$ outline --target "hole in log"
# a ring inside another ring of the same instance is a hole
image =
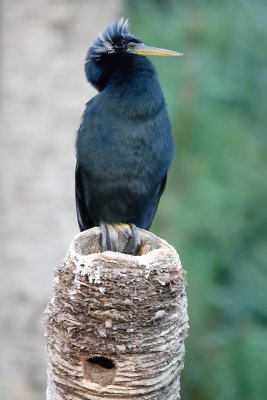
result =
[[[111,359],[101,356],[97,356],[88,359],[84,361],[84,373],[86,378],[92,382],[96,383],[102,386],[106,386],[112,384],[115,378],[116,372],[116,368],[115,364]]]
[[[105,369],[110,369],[115,368],[113,361],[105,357],[93,357],[86,361],[90,363],[90,364],[97,365]]]

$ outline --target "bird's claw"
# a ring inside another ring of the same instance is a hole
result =
[[[111,251],[118,252],[135,255],[138,255],[140,250],[141,245],[141,241],[138,229],[134,224],[110,224],[101,222],[100,226],[101,234],[101,248],[102,252],[107,251]]]

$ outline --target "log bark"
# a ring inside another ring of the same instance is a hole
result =
[[[44,323],[47,340],[48,374],[47,400],[117,400],[121,399],[146,400],[179,400],[180,374],[183,367],[185,350],[184,343],[188,330],[187,303],[185,291],[185,275],[176,252],[169,244],[150,233],[140,230],[142,245],[140,256],[135,256],[111,252],[100,252],[99,241],[100,232],[98,228],[93,228],[80,234],[73,240],[66,257],[60,266],[55,269],[55,275],[53,293],[46,310]]]

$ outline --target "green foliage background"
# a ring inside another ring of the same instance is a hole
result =
[[[164,195],[152,231],[176,246],[188,275],[189,312],[191,329],[187,344],[186,363],[182,378],[182,400],[267,400],[267,187],[267,100],[267,4],[266,0],[207,1],[148,0],[144,1],[127,0],[125,13],[130,19],[130,30],[147,44],[173,49],[185,53],[183,58],[152,58],[159,74],[169,108],[176,144],[176,154]]]

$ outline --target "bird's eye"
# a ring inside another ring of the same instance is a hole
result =
[[[132,49],[136,48],[137,44],[133,42],[129,42],[127,46],[128,49]]]

